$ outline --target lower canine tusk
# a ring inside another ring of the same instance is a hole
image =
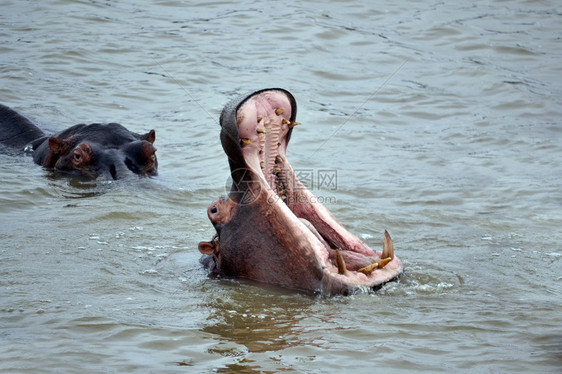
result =
[[[374,270],[378,268],[379,264],[375,262],[375,263],[372,264],[359,269],[356,271],[363,273],[367,275],[371,274]]]
[[[389,258],[393,259],[394,257],[394,252],[393,243],[391,238],[386,229],[385,232],[385,237],[383,243],[383,249],[382,253],[381,258],[385,259],[389,257]]]
[[[341,254],[341,250],[340,249],[336,249],[335,254],[335,258],[338,269],[338,273],[343,275],[347,275],[348,274],[345,262]]]
[[[392,259],[391,257],[387,257],[380,260],[378,264],[378,268],[381,269],[389,263]]]
[[[363,273],[367,275],[369,275],[376,269],[381,269],[387,265],[391,260],[392,262],[392,258],[388,257],[380,260],[379,261],[359,269],[356,271]]]

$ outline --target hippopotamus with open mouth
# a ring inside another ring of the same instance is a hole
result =
[[[80,124],[70,127],[51,136],[47,135],[32,122],[9,107],[0,104],[0,144],[17,152],[33,152],[33,158],[34,162],[44,167],[65,175],[78,176],[89,179],[104,179],[111,180],[120,179],[133,174],[148,176],[153,176],[157,175],[158,162],[155,153],[157,149],[153,145],[155,138],[155,131],[151,130],[145,134],[138,134],[130,131],[118,123],[100,124]]]
[[[294,126],[298,124],[295,120],[297,108],[295,98],[287,90],[275,88],[261,90],[235,99],[226,105],[220,117],[221,132],[220,137],[223,148],[228,157],[232,179],[232,187],[228,197],[221,197],[209,206],[207,214],[217,232],[211,241],[199,243],[199,249],[204,255],[201,261],[214,274],[227,277],[240,277],[290,288],[328,295],[347,294],[371,290],[397,277],[402,272],[402,264],[394,254],[392,240],[385,230],[382,252],[373,250],[344,228],[328,210],[297,178],[286,157],[287,146]]]

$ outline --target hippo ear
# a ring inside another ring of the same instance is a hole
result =
[[[212,240],[211,242],[200,242],[198,246],[199,251],[203,254],[209,255],[213,255],[215,250],[215,244]]]
[[[155,158],[154,155],[157,150],[151,143],[143,142],[141,146],[141,150],[139,155],[137,158],[138,161],[143,164],[150,162],[154,163]]]
[[[148,141],[150,143],[154,143],[155,139],[155,130],[153,129],[152,128],[149,132],[143,135],[141,135],[141,139],[144,140]]]
[[[54,154],[58,155],[67,154],[70,149],[70,144],[67,142],[63,140],[58,139],[54,137],[50,137],[48,142],[49,148]]]

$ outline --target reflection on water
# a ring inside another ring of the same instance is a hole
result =
[[[48,186],[53,189],[58,189],[63,197],[71,199],[74,198],[84,198],[93,197],[101,194],[111,187],[112,181],[101,181],[89,180],[85,178],[74,176],[59,175],[57,172],[50,172],[45,175],[49,182]]]
[[[266,285],[249,285],[235,283],[227,286],[230,292],[223,295],[226,299],[220,298],[212,299],[207,308],[211,311],[207,319],[213,322],[201,330],[215,334],[223,338],[223,342],[216,347],[215,352],[225,355],[229,354],[239,346],[243,346],[249,352],[259,352],[276,351],[290,347],[310,343],[300,340],[299,322],[306,317],[315,301],[314,297],[292,293]],[[229,347],[229,343],[235,343],[234,348]],[[250,290],[252,297],[247,297]]]
[[[345,371],[438,372],[558,372],[562,361],[560,306],[562,263],[561,124],[560,11],[550,2],[393,3],[308,1],[296,3],[246,2],[83,2],[65,1],[5,2],[0,17],[0,101],[36,120],[48,133],[79,123],[118,122],[138,133],[153,127],[158,132],[159,176],[101,183],[57,176],[32,163],[31,157],[0,154],[0,372],[162,372],[186,370],[197,372],[341,372]],[[244,281],[209,278],[198,262],[197,243],[215,234],[205,212],[209,204],[228,189],[228,163],[219,141],[217,121],[223,105],[239,93],[275,85],[290,90],[297,98],[299,127],[293,133],[288,155],[294,168],[337,171],[337,186],[332,190],[315,189],[315,195],[334,197],[327,204],[338,220],[374,248],[380,248],[383,230],[388,228],[406,273],[373,294],[325,299]]]

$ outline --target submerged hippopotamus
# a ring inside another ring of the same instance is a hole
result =
[[[336,219],[297,178],[286,157],[287,146],[296,120],[296,101],[288,91],[281,89],[265,89],[238,98],[225,106],[220,117],[221,132],[220,137],[223,148],[228,157],[233,182],[229,196],[220,198],[209,206],[207,214],[217,232],[211,241],[199,243],[199,249],[204,255],[200,261],[214,274],[228,277],[233,276],[326,295],[347,294],[373,289],[397,277],[402,272],[402,264],[395,255],[390,235],[385,231],[382,251],[376,251],[370,248],[357,237],[345,229]]]
[[[0,104],[0,144],[17,151],[33,151],[33,162],[61,173],[94,179],[98,178],[107,179],[118,179],[133,174],[152,176],[157,175],[157,166],[156,149],[153,145],[155,138],[155,131],[151,130],[143,135],[131,132],[118,123],[100,124],[78,124],[51,136],[47,135],[29,120],[10,108]]]

